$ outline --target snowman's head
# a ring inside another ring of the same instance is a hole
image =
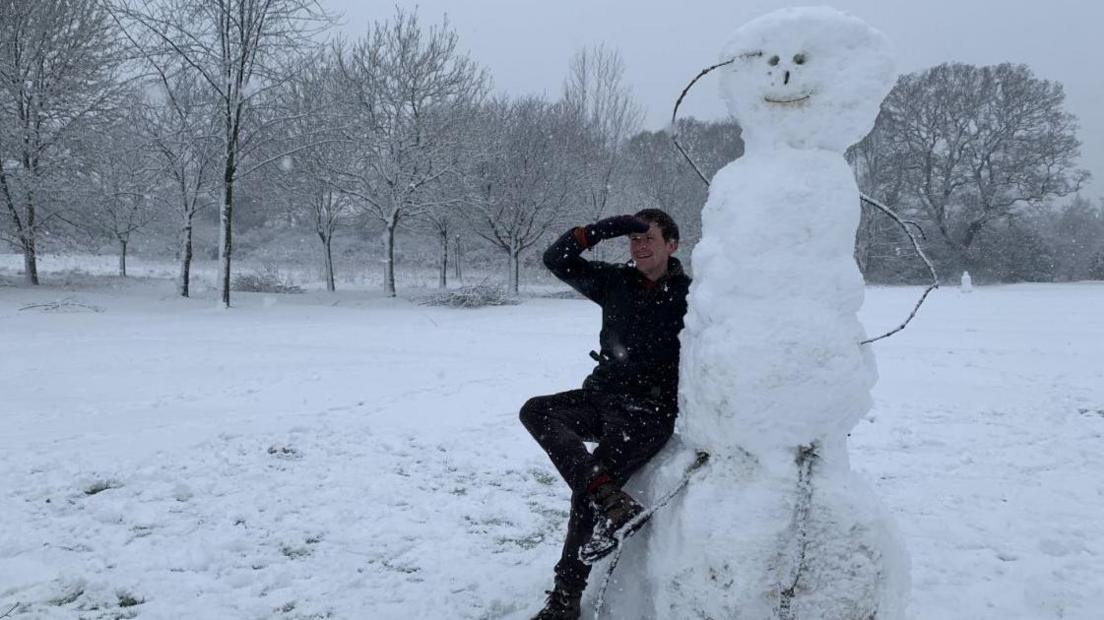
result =
[[[887,38],[857,18],[828,7],[804,7],[778,10],[747,23],[736,31],[724,48],[723,60],[735,59],[723,69],[721,81],[722,94],[731,112],[740,123],[748,151],[782,145],[798,148],[822,148],[841,152],[862,138],[872,127],[882,101],[894,81],[893,59]]]

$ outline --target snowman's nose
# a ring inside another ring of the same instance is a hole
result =
[[[784,72],[784,85],[788,85],[788,82],[790,78],[790,73],[788,70]]]

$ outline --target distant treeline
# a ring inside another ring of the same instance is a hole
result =
[[[188,296],[192,255],[218,255],[223,302],[229,304],[235,239],[247,235],[240,248],[257,253],[295,236],[313,238],[328,288],[336,287],[334,247],[377,256],[384,288],[395,294],[397,262],[434,263],[442,287],[463,261],[484,270],[494,266],[512,292],[544,245],[569,226],[648,207],[664,208],[681,223],[685,258],[700,237],[700,214],[708,189],[672,146],[669,132],[642,131],[643,110],[633,97],[620,54],[604,47],[582,49],[566,62],[563,89],[557,98],[494,95],[489,73],[462,52],[458,37],[446,22],[426,27],[415,14],[398,10],[353,41],[321,42],[334,20],[308,0],[157,0],[136,4],[120,0],[21,0],[0,6],[0,236],[24,256],[25,280],[36,285],[38,252],[117,248],[121,276],[132,245],[179,258],[179,292]],[[1065,111],[1061,85],[1036,78],[1024,65],[981,67],[953,64],[902,77],[886,101],[873,133],[848,153],[862,189],[926,231],[925,245],[946,278],[968,268],[981,281],[1104,279],[1104,204],[1076,196],[1088,173],[1076,168],[1079,146],[1075,119]],[[927,276],[902,232],[886,217],[865,210],[855,249],[860,267],[872,282],[919,282]],[[686,119],[674,127],[707,178],[743,153],[738,124]],[[417,252],[404,252],[399,244],[416,244]]]

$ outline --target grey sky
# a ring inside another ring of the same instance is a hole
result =
[[[353,0],[322,0],[325,7],[344,15],[343,31],[352,39],[361,35],[372,20],[390,17],[396,5],[414,9],[426,23],[439,23],[445,13],[472,57],[490,70],[497,90],[510,93],[558,95],[570,56],[582,46],[603,43],[620,51],[627,64],[627,78],[647,113],[646,127],[655,129],[667,124],[675,98],[694,74],[716,61],[721,46],[731,30],[752,18],[779,7],[812,3],[773,0],[692,0],[681,2],[642,0],[404,0],[378,3]],[[1067,93],[1067,108],[1081,121],[1082,163],[1095,177],[1085,194],[1092,197],[1104,195],[1104,73],[1099,66],[1104,57],[1104,3],[1088,0],[837,0],[830,5],[857,15],[887,34],[896,45],[900,72],[911,72],[951,60],[986,65],[1007,61],[1028,64],[1038,77],[1062,82]],[[726,114],[713,80],[705,78],[679,112],[701,118],[718,118]]]

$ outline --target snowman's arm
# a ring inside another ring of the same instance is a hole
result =
[[[543,259],[545,266],[557,277],[588,298],[600,305],[604,302],[610,276],[618,267],[599,261],[588,261],[580,255],[588,247],[586,230],[580,226],[566,232],[544,252]]]

